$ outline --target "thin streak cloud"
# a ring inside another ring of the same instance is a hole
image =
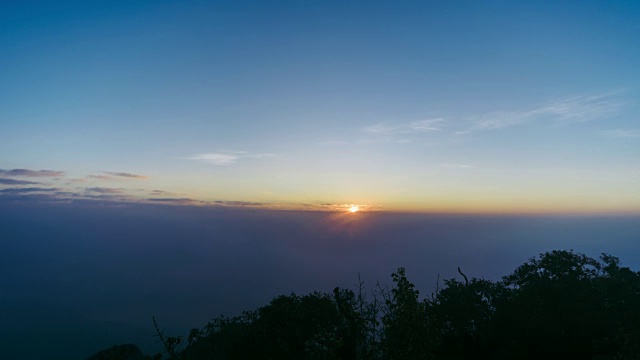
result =
[[[106,171],[102,173],[117,177],[121,177],[135,179],[146,179],[149,177],[142,175],[129,173],[123,172],[106,172]]]
[[[45,188],[31,187],[29,188],[12,188],[0,189],[0,193],[7,194],[21,194],[39,192],[55,192],[63,190],[59,188]]]
[[[187,204],[195,202],[195,200],[188,198],[148,198],[147,201],[158,203],[173,204]]]
[[[251,158],[256,159],[260,159],[277,157],[277,154],[265,153],[257,153],[255,154],[243,151],[220,151],[222,152],[210,153],[206,153],[200,154],[193,156],[185,158],[189,160],[194,160],[202,162],[213,165],[221,166],[233,164],[237,162],[242,159],[246,159]]]
[[[550,120],[559,123],[571,123],[582,122],[611,117],[620,113],[624,104],[611,93],[588,96],[575,96],[562,99],[551,102],[546,105],[526,111],[498,111],[470,118],[474,124],[466,130],[458,131],[457,134],[464,134],[484,130],[497,129],[524,124],[535,121],[546,120]]]
[[[112,172],[102,171],[101,174],[90,174],[85,177],[89,179],[100,180],[117,180],[138,179],[148,179],[148,176],[142,175],[123,172]]]
[[[34,177],[60,177],[65,175],[65,172],[61,171],[45,170],[40,170],[18,169],[6,170],[0,169],[0,174],[7,176],[11,176]]]
[[[122,193],[122,189],[113,188],[97,187],[93,187],[91,188],[86,188],[85,191],[89,192],[93,192],[105,194],[120,194]]]
[[[5,185],[35,185],[42,184],[38,182],[19,180],[7,178],[0,178],[0,184]]]
[[[102,180],[114,180],[114,177],[105,175],[87,175],[88,180],[89,179]]]
[[[425,119],[403,124],[392,124],[384,122],[371,125],[363,128],[362,130],[366,133],[376,135],[388,135],[403,134],[420,133],[441,131],[445,120],[442,118],[434,118],[430,119]]]
[[[155,196],[159,196],[176,195],[173,193],[168,191],[160,190],[156,190],[158,189],[150,191],[150,195]]]
[[[226,201],[219,200],[213,202],[218,205],[231,206],[242,206],[240,207],[247,206],[262,206],[266,204],[258,202],[237,201]]]
[[[409,126],[413,131],[418,132],[423,132],[442,131],[442,124],[445,120],[441,118],[436,118],[434,119],[429,119],[416,121],[412,122]]]

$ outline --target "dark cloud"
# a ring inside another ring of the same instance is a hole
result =
[[[79,194],[73,192],[65,191],[58,191],[54,193],[56,196],[63,197],[69,197],[78,196]]]
[[[43,170],[16,169],[8,170],[0,169],[0,174],[7,176],[14,176],[37,177],[57,177],[64,176],[65,173],[63,171]]]
[[[94,188],[90,191],[78,192],[67,191],[59,188],[40,188],[33,187],[29,188],[12,188],[0,190],[0,202],[4,201],[29,203],[30,202],[47,202],[83,204],[120,206],[127,206],[139,204],[141,199],[137,199],[124,195],[118,194],[119,189],[99,188]]]
[[[148,201],[158,202],[173,203],[187,203],[192,202],[195,200],[188,198],[149,198]]]
[[[31,187],[29,188],[10,188],[0,189],[0,193],[5,194],[23,194],[37,192],[57,192],[63,190],[59,188],[45,188]]]
[[[268,204],[257,202],[236,201],[214,201],[215,204],[227,206],[261,206],[268,205]]]
[[[0,204],[5,203],[22,204],[43,203],[63,202],[67,202],[70,200],[67,198],[62,198],[58,197],[54,194],[50,193],[8,193],[0,192]]]
[[[123,172],[105,172],[103,173],[111,175],[113,176],[129,178],[140,179],[145,179],[148,177],[147,176],[136,174],[129,173]]]
[[[111,194],[102,194],[98,195],[90,194],[85,194],[80,196],[78,196],[84,199],[106,200],[117,201],[121,201],[125,202],[131,200],[127,198],[122,196]]]
[[[94,192],[104,194],[120,194],[122,193],[122,189],[113,188],[97,187],[93,187],[91,188],[86,188],[85,191],[90,192]]]
[[[28,181],[18,180],[6,178],[0,178],[0,184],[7,185],[34,185],[41,184],[38,182]]]

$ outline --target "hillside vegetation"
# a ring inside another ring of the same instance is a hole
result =
[[[332,293],[314,293],[302,296],[293,294],[274,298],[269,304],[236,317],[217,317],[200,329],[193,329],[187,339],[166,336],[155,324],[166,351],[146,359],[197,360],[211,359],[230,360],[274,359],[285,360],[373,359],[388,360],[434,359],[540,359],[548,355],[562,355],[566,358],[599,359],[640,359],[640,273],[621,266],[618,258],[605,254],[596,259],[571,251],[551,251],[531,259],[498,281],[469,278],[459,269],[461,279],[447,279],[441,282],[434,293],[422,298],[402,267],[392,274],[392,287],[379,286],[367,290],[362,283],[355,290],[335,288]]]

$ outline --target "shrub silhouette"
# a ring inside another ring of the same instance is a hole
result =
[[[194,329],[183,349],[179,350],[181,338],[167,338],[158,328],[158,332],[167,351],[163,358],[189,360],[212,359],[369,359],[392,360],[433,359],[536,359],[551,355],[561,355],[569,358],[640,359],[640,273],[621,266],[618,258],[604,253],[598,260],[576,252],[555,250],[532,258],[498,282],[474,278],[470,279],[458,268],[464,280],[448,279],[429,296],[421,300],[417,289],[407,278],[405,269],[401,268],[391,275],[393,283],[391,288],[379,286],[368,293],[360,281],[357,291],[335,288],[332,294],[316,293],[300,296],[294,294],[276,297],[268,305],[232,318],[222,316],[214,319],[201,329]],[[161,359],[164,355],[158,354],[153,359]]]

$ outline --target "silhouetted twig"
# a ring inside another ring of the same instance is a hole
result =
[[[468,280],[467,276],[461,271],[460,267],[457,268],[459,274],[462,275],[465,280],[465,284],[467,287],[469,283]]]

